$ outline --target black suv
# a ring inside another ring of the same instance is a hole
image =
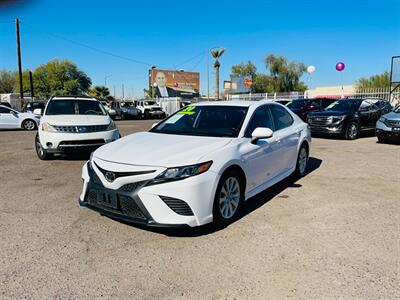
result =
[[[314,134],[319,134],[340,135],[347,139],[356,139],[361,131],[374,130],[377,120],[384,114],[391,112],[392,108],[389,102],[381,99],[370,99],[344,99],[338,100],[329,105],[324,111],[318,112],[313,112],[309,114],[307,121],[311,128],[311,132]]]
[[[322,99],[297,99],[289,102],[286,106],[302,119],[304,121],[306,121],[307,117],[310,112],[321,111],[325,109],[328,106],[335,101],[337,100],[333,99],[324,99],[320,98]]]

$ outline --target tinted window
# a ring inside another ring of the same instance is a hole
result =
[[[291,109],[296,108],[301,108],[306,107],[309,103],[309,101],[307,100],[294,100],[290,102],[287,105],[287,107]]]
[[[341,100],[335,101],[329,105],[326,109],[328,111],[357,111],[362,101],[360,100],[348,99],[344,99],[346,100]]]
[[[0,107],[0,113],[7,114],[5,113],[9,113],[12,112],[8,109],[4,107]]]
[[[265,106],[257,109],[253,114],[245,133],[245,137],[251,137],[252,134],[255,129],[259,127],[269,128],[273,131],[273,123],[271,117],[269,113],[269,109]]]
[[[279,130],[288,127],[293,124],[293,119],[289,113],[287,112],[285,108],[275,105],[271,105],[270,107],[274,122],[275,126],[275,130]]]
[[[100,102],[91,100],[53,100],[49,102],[46,112],[46,115],[76,115],[74,114],[83,115],[107,115],[103,107]]]
[[[213,105],[205,106],[189,106],[177,112],[150,130],[150,132],[170,134],[203,136],[224,137],[237,137],[241,128],[248,109],[247,107],[229,106],[219,106]]]

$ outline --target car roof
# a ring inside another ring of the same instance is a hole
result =
[[[97,99],[92,97],[86,96],[55,96],[50,99],[52,100],[87,100],[98,101]]]

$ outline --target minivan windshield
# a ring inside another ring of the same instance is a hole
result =
[[[244,121],[248,109],[247,107],[233,106],[202,105],[200,106],[188,106],[174,114],[150,130],[150,132],[158,133],[184,135],[220,137],[237,137]]]
[[[328,111],[357,111],[361,104],[362,100],[352,99],[345,99],[343,100],[339,100],[332,103],[328,106],[327,106],[325,110]]]
[[[50,101],[46,110],[46,115],[105,115],[107,114],[104,108],[100,102],[93,100],[86,100],[68,99],[63,100],[52,100]]]

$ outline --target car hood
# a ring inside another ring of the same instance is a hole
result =
[[[400,120],[400,113],[391,112],[389,113],[384,115],[384,117],[390,120]]]
[[[42,116],[42,121],[45,122],[49,123],[50,125],[63,126],[94,125],[103,125],[108,124],[110,123],[110,119],[108,115],[104,116],[94,115],[57,115],[51,116],[47,115],[43,117]]]
[[[202,157],[215,151],[231,142],[232,138],[225,138],[190,136],[163,134],[147,132],[141,132],[127,136],[116,141],[101,147],[94,152],[94,157],[111,162],[134,165],[168,167],[172,167],[189,165],[201,162]]]
[[[338,116],[354,114],[354,112],[348,111],[321,111],[319,112],[313,112],[309,114],[310,117],[325,116],[327,117],[332,116]]]

